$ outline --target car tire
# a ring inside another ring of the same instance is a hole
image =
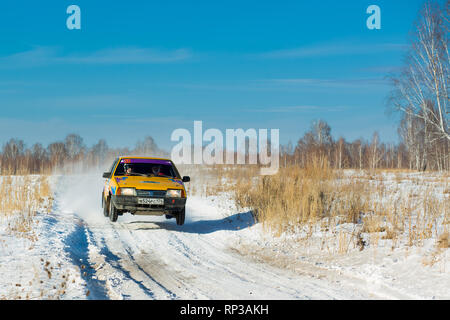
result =
[[[109,199],[105,204],[105,200],[103,194],[102,196],[102,201],[103,213],[105,217],[108,217],[109,215]]]
[[[109,203],[109,218],[111,222],[116,222],[118,218],[118,211],[114,205],[112,200],[110,198]]]
[[[176,216],[176,221],[177,225],[183,225],[185,221],[185,208],[183,208]]]

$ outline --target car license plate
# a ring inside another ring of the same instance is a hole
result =
[[[163,205],[164,203],[164,199],[160,198],[138,198],[138,204],[144,204]]]

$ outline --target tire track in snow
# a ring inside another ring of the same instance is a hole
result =
[[[100,281],[94,277],[95,271],[89,260],[89,251],[88,230],[84,225],[81,220],[75,219],[75,229],[64,239],[65,249],[71,258],[74,264],[78,266],[83,276],[82,278],[86,281],[87,288],[90,293],[87,298],[101,300],[109,299],[104,281]]]
[[[158,282],[136,262],[130,250],[127,246],[120,238],[117,232],[113,227],[96,229],[91,227],[90,229],[88,223],[85,227],[87,231],[89,242],[87,249],[90,263],[93,265],[99,265],[95,269],[94,277],[102,280],[106,288],[111,299],[131,299],[135,298],[144,299],[175,298],[175,295],[168,290]],[[107,220],[105,223],[110,224]]]
[[[131,280],[135,282],[140,288],[148,294],[150,299],[157,299],[160,294],[157,296],[154,292],[156,289],[154,285],[161,291],[164,298],[176,299],[177,295],[171,291],[159,282],[137,262],[130,246],[122,240],[118,231],[113,224],[111,230],[115,231],[113,239],[116,243],[119,242],[121,251],[122,253],[120,257],[111,252],[111,248],[118,249],[118,247],[115,243],[114,246],[108,245],[104,240],[101,252],[111,256],[113,256],[118,268]],[[131,272],[137,273],[137,274],[143,276],[143,280],[137,281],[136,276],[132,276]],[[147,285],[152,285],[153,292]]]
[[[83,269],[81,273],[85,276],[88,289],[91,293],[89,296],[94,299],[123,299],[136,298],[140,299],[175,298],[174,294],[155,281],[149,273],[142,269],[134,259],[128,245],[121,240],[116,228],[107,218],[103,217],[99,201],[95,197],[94,189],[101,190],[102,182],[93,175],[71,177],[59,176],[56,182],[55,199],[53,212],[59,221],[67,220],[68,228],[75,229],[64,241],[68,244],[66,250],[73,259],[73,263]],[[73,194],[84,194],[82,198],[74,198]],[[92,188],[92,193],[87,192],[86,188]]]

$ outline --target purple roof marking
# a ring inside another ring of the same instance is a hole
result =
[[[145,163],[156,164],[160,164],[171,165],[171,162],[167,160],[149,159],[141,159],[131,158],[121,159],[120,163],[125,163],[125,160],[128,160],[127,163]]]

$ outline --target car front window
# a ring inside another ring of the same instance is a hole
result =
[[[172,165],[168,164],[150,163],[140,163],[136,161],[132,163],[125,163],[121,161],[116,168],[115,175],[118,176],[126,175],[145,176],[151,177],[155,176],[164,177],[168,177],[172,178],[176,177],[175,171],[173,169]],[[131,168],[131,172],[127,174],[125,171],[125,166]]]

